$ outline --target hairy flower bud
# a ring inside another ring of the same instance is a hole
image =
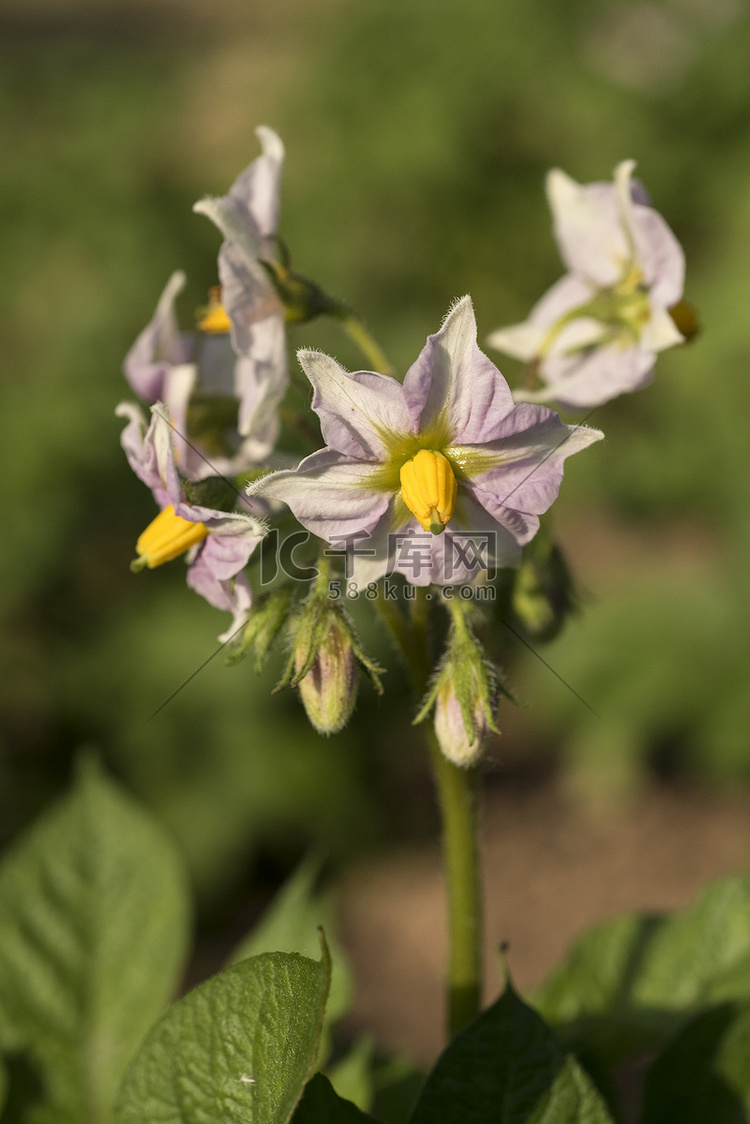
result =
[[[484,742],[489,732],[489,726],[485,706],[478,693],[470,701],[470,722],[466,722],[460,701],[451,682],[446,680],[437,693],[434,716],[434,728],[442,753],[455,764],[467,767],[479,758]]]
[[[298,682],[300,696],[310,722],[319,733],[328,735],[340,731],[351,716],[356,700],[358,680],[357,660],[349,631],[344,621],[336,611],[332,610],[328,616],[310,668]],[[308,660],[309,642],[302,629],[295,651],[295,669],[297,673],[301,672]]]
[[[482,647],[467,625],[464,615],[465,609],[458,603],[450,602],[453,624],[444,658],[415,722],[422,722],[434,707],[434,729],[440,747],[446,758],[458,766],[467,767],[475,763],[481,755],[489,731],[497,732],[494,711],[499,688],[497,676],[493,667],[487,661]]]

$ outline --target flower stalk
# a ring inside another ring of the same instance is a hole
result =
[[[440,812],[447,899],[449,948],[446,981],[447,1031],[450,1040],[479,1013],[482,993],[482,896],[478,834],[478,771],[476,766],[460,767],[448,759],[441,750],[432,723],[427,723],[425,733]],[[409,619],[405,617],[393,603],[381,597],[376,602],[403,655],[415,698],[421,700],[428,691],[430,676],[427,627],[430,607],[425,589],[418,589]]]

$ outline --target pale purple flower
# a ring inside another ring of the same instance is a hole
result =
[[[255,129],[263,151],[239,176],[225,196],[207,197],[195,204],[194,211],[206,215],[221,230],[225,240],[219,252],[219,274],[222,286],[222,302],[230,318],[232,341],[237,352],[247,363],[241,374],[239,430],[243,435],[248,433],[259,405],[258,388],[262,388],[264,406],[271,402],[276,407],[283,397],[288,379],[285,327],[285,308],[261,263],[275,259],[281,177],[284,158],[283,142],[269,127],[261,126]]]
[[[278,405],[286,387],[286,377],[279,379],[255,360],[237,354],[227,334],[180,333],[174,304],[185,283],[185,274],[178,271],[171,276],[160,298],[152,320],[139,335],[124,361],[124,374],[133,389],[149,406],[161,400],[167,407],[173,427],[175,449],[183,476],[197,481],[211,475],[235,475],[265,459],[273,449],[278,435]],[[222,447],[209,447],[198,438],[188,436],[188,410],[191,398],[201,396],[205,408],[210,409],[211,399],[238,400],[238,416],[235,423],[217,427]],[[239,415],[244,418],[244,433],[239,430]]]
[[[525,322],[495,331],[488,338],[488,345],[530,363],[532,376],[541,378],[543,386],[516,390],[517,400],[550,401],[571,408],[590,408],[649,383],[657,353],[685,340],[667,311],[681,299],[684,279],[684,256],[679,243],[661,215],[650,206],[643,186],[631,179],[635,162],[627,159],[616,167],[613,181],[580,185],[557,168],[547,176],[547,194],[553,217],[554,232],[568,272],[538,302]]]
[[[596,429],[564,425],[555,412],[542,406],[515,403],[504,377],[477,346],[475,320],[470,297],[465,297],[452,308],[439,332],[431,337],[401,384],[394,379],[368,370],[348,373],[333,359],[317,352],[301,351],[299,359],[314,388],[313,409],[318,413],[326,447],[303,460],[296,470],[278,472],[262,478],[248,489],[250,494],[286,502],[301,524],[335,548],[352,548],[355,581],[368,584],[386,573],[400,572],[415,584],[463,582],[473,579],[481,568],[518,565],[522,545],[533,537],[539,526],[538,515],[549,507],[559,491],[565,457],[603,437]],[[431,459],[447,459],[454,481],[455,506],[443,512],[444,533],[431,534],[406,505],[401,492],[401,469],[427,450]],[[477,542],[488,551],[480,561],[477,556]]]
[[[195,526],[197,541],[187,554],[188,565],[187,583],[212,605],[233,614],[233,624],[219,639],[227,640],[247,619],[251,603],[251,592],[244,568],[265,532],[264,524],[250,515],[220,511],[189,503],[175,463],[172,429],[168,412],[161,402],[153,406],[150,425],[139,407],[131,402],[122,402],[116,409],[117,415],[129,420],[121,436],[121,442],[131,467],[138,477],[150,488],[161,511],[171,506],[175,516]]]

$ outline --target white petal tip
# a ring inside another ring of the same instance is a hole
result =
[[[273,157],[278,160],[283,160],[285,153],[284,145],[278,134],[271,128],[264,125],[260,125],[255,130],[255,134],[260,142],[264,155]]]

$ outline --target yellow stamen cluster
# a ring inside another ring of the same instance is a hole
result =
[[[454,511],[457,492],[457,482],[450,463],[442,453],[422,448],[412,459],[406,462],[400,470],[401,496],[406,505],[416,517],[424,530],[436,535],[442,533]]]
[[[163,509],[138,538],[136,545],[138,559],[134,566],[153,568],[172,560],[202,541],[208,533],[205,525],[201,522],[191,522],[176,514],[171,503]]]
[[[207,334],[217,334],[228,333],[231,328],[231,322],[221,301],[221,288],[217,286],[210,289],[209,294],[209,304],[205,309],[201,310],[202,314],[197,324],[198,329]]]

